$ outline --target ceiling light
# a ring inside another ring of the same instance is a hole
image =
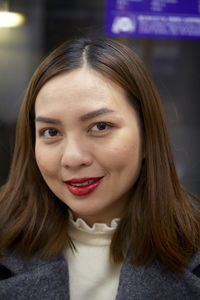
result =
[[[0,11],[0,27],[15,27],[23,25],[25,21],[25,17],[22,14],[14,12],[4,11]]]

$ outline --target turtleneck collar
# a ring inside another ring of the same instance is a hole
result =
[[[106,224],[102,223],[95,223],[91,226],[88,225],[83,219],[79,218],[75,221],[73,220],[73,216],[71,211],[69,211],[69,223],[70,221],[69,233],[73,241],[74,240],[78,241],[81,243],[93,245],[106,245],[110,243],[115,230],[116,229],[120,219],[116,218],[111,221],[110,226]]]

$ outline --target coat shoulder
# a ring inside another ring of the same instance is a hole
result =
[[[116,300],[120,300],[124,299],[128,300],[135,299],[139,299],[146,300],[152,298],[152,299],[175,300],[183,299],[186,300],[200,299],[200,250],[192,259],[189,264],[187,269],[185,270],[184,274],[178,274],[173,272],[165,265],[158,261],[153,262],[149,267],[135,266],[132,265],[128,257],[122,268],[120,278],[120,282],[118,292],[118,296]]]
[[[19,255],[13,252],[14,253],[7,253],[4,258],[0,262],[0,299],[14,300],[33,299],[37,300],[42,299],[55,299],[58,295],[60,297],[56,299],[66,300],[69,300],[68,278],[68,271],[67,264],[62,255],[57,256],[50,259],[45,259],[38,256],[35,256],[30,259],[24,259]]]

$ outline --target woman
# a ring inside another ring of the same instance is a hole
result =
[[[121,299],[197,299],[200,294],[200,282],[199,275],[200,255],[198,251],[200,240],[200,223],[199,200],[182,189],[177,176],[172,156],[159,97],[150,77],[141,60],[127,47],[109,39],[80,39],[62,44],[46,58],[35,72],[28,87],[21,109],[17,126],[16,141],[12,164],[8,181],[2,189],[0,198],[1,264],[0,299]]]

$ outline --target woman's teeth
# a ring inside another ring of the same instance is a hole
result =
[[[99,179],[95,179],[93,180],[89,180],[82,183],[71,183],[71,185],[76,186],[85,186],[90,184],[98,180]]]

